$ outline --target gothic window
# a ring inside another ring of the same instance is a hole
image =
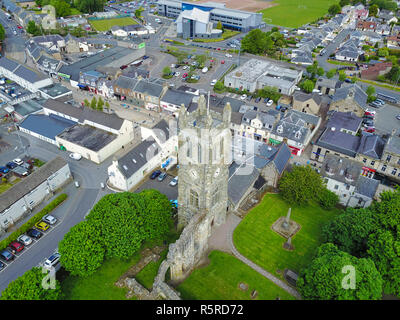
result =
[[[213,192],[212,197],[211,206],[213,206],[219,202],[220,200],[220,192],[218,188],[216,188]]]
[[[200,142],[198,145],[198,163],[202,163],[202,148]]]
[[[198,193],[196,191],[192,190],[190,190],[190,205],[197,208],[199,207],[199,202]]]
[[[225,138],[221,137],[220,144],[220,157],[223,157],[224,151],[224,139]]]
[[[189,138],[186,138],[187,155],[187,157],[191,158],[189,157],[193,156],[191,154],[192,148],[191,143]]]

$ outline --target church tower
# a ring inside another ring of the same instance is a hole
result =
[[[210,228],[213,224],[220,225],[225,221],[228,203],[228,180],[229,174],[228,169],[231,162],[231,135],[230,128],[231,108],[229,102],[225,107],[222,114],[207,109],[205,96],[201,95],[198,101],[198,109],[189,114],[184,106],[180,109],[179,119],[178,156],[179,167],[178,180],[178,228],[184,228],[195,214],[206,214],[211,222]]]

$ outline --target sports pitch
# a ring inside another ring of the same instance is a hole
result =
[[[91,24],[92,28],[96,30],[101,32],[110,30],[112,27],[116,25],[121,26],[137,24],[137,22],[133,19],[129,17],[124,17],[122,18],[109,19],[95,20],[89,20],[90,25]]]
[[[275,4],[269,8],[264,9],[258,12],[263,13],[263,18],[266,23],[285,27],[296,28],[313,21],[325,15],[328,11],[329,6],[339,2],[336,0],[277,0],[271,3]]]

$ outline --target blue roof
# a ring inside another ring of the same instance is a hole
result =
[[[74,121],[68,120],[63,118],[56,115],[52,115],[48,116],[44,115],[37,115],[31,114],[19,125],[20,127],[31,131],[48,138],[54,140],[57,135],[61,133],[67,128],[69,128],[76,124]]]

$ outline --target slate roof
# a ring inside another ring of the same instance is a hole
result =
[[[357,181],[356,186],[356,192],[372,199],[374,197],[380,182],[377,180],[373,179],[363,176],[360,175]]]
[[[310,94],[300,92],[296,92],[293,96],[293,99],[299,101],[303,102],[307,101],[311,99],[318,105],[320,105],[322,101],[322,96],[316,93]]]
[[[186,93],[185,92],[169,88],[160,100],[171,104],[178,105],[184,104],[185,107],[188,108],[193,99],[194,96],[192,94]]]
[[[349,95],[353,94],[353,99],[361,108],[365,110],[367,107],[367,94],[356,84],[351,84],[349,85],[345,85],[335,91],[335,93],[332,98],[332,103],[346,99]]]
[[[362,154],[375,159],[380,159],[382,156],[385,145],[385,142],[380,136],[368,133],[363,131],[362,134],[360,141],[360,144],[358,149],[358,153]]]
[[[69,104],[63,103],[52,99],[48,99],[43,106],[43,107],[75,118],[79,119],[79,123],[84,123],[85,119],[86,120],[117,130],[120,129],[125,119],[120,118],[114,114],[107,114],[103,112],[95,110],[85,107],[75,107]]]
[[[21,182],[16,184],[1,194],[0,195],[0,212],[2,212],[24,196],[33,190],[49,178],[53,174],[68,164],[64,159],[58,156],[45,164],[41,167],[34,171]]]
[[[251,120],[256,119],[260,120],[263,126],[263,128],[271,130],[276,120],[276,118],[272,115],[262,112],[251,110],[249,110],[243,114],[242,121],[242,123],[249,125],[250,125]]]
[[[385,147],[385,151],[390,152],[396,154],[400,154],[400,138],[397,133],[389,139]]]
[[[358,117],[352,112],[340,112],[334,111],[329,118],[328,123],[327,121],[326,127],[331,128],[333,127],[339,130],[343,129],[348,130],[355,132],[357,132],[362,122],[362,119]]]
[[[253,186],[257,180],[259,176],[259,171],[255,167],[251,167],[247,166],[244,170],[250,170],[250,174],[240,174],[243,167],[234,162],[229,168],[228,191],[228,196],[230,201],[235,205],[239,204],[240,201],[245,194],[249,189],[249,188]]]
[[[118,87],[126,89],[130,89],[134,88],[138,81],[138,80],[133,78],[122,75],[118,77],[114,84],[117,88]]]
[[[50,116],[35,114],[31,114],[26,117],[20,124],[19,126],[24,129],[29,130],[40,135],[48,138],[54,140],[57,135],[61,133],[67,128],[71,127],[77,123],[55,115],[50,115]]]
[[[358,149],[360,137],[345,133],[339,131],[335,129],[334,131],[330,128],[326,128],[316,143],[316,145],[353,157],[355,157]]]
[[[165,120],[164,119],[160,121],[151,129],[158,129],[154,131],[156,132],[155,133],[160,140],[161,141],[163,142],[168,140],[170,137],[170,128],[169,123]],[[174,134],[173,131],[172,134]]]
[[[139,144],[122,156],[117,160],[118,164],[119,171],[125,176],[123,177],[129,178],[141,168],[149,161],[161,151],[161,149],[157,142],[152,138],[148,138]]]
[[[323,163],[321,167],[321,176],[325,177],[351,185],[355,186],[360,175],[362,171],[362,164],[356,161],[344,158],[334,155],[330,154],[325,158]]]

